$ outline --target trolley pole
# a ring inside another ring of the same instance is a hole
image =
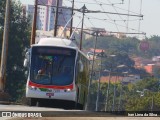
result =
[[[35,39],[36,33],[36,29],[37,15],[37,5],[38,7],[37,3],[38,5],[38,0],[35,0],[35,4],[34,15],[32,26],[32,30],[31,37],[30,45],[35,44]]]
[[[4,93],[5,85],[6,71],[7,54],[8,50],[8,42],[9,28],[9,23],[10,15],[9,17],[10,11],[10,4],[11,0],[6,0],[6,4],[5,19],[4,27],[3,40],[2,48],[1,61],[0,76],[0,93]]]
[[[59,0],[56,0],[56,11],[55,20],[54,24],[55,22],[54,32],[54,36],[55,38],[57,34],[57,30],[58,18],[58,14],[59,4]]]

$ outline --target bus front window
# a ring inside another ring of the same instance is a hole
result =
[[[30,78],[31,76],[31,81],[37,83],[37,84],[52,85],[57,85],[59,86],[72,84],[73,80],[74,73],[75,59],[75,51],[69,49],[70,53],[71,54],[65,54],[61,52],[58,52],[60,54],[47,53],[37,53],[37,49],[36,52],[33,52],[31,60],[31,68],[30,73],[31,71]],[[61,48],[60,50],[62,51],[63,49]],[[44,47],[43,49],[45,49]],[[57,52],[57,48],[56,51]]]

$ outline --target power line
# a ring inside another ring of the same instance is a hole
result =
[[[76,9],[73,10],[79,10],[77,6],[75,5],[74,5]],[[84,23],[83,23],[86,28],[87,28],[87,25]],[[81,19],[83,17],[79,16],[78,18]],[[72,3],[71,0],[70,2]],[[84,15],[85,17],[85,14]]]
[[[114,6],[114,7],[124,11],[127,11],[128,12],[128,10],[115,6],[116,5],[116,3],[112,3],[110,2],[112,4],[107,4],[111,6]],[[98,4],[98,5],[105,5],[105,3],[104,2],[101,2],[99,1],[100,3],[98,3],[98,1],[96,0],[97,2],[96,4]],[[129,10],[130,13],[132,13],[132,14],[140,14]],[[122,0],[122,3],[121,4],[123,4],[124,0]],[[100,3],[101,3],[101,4]]]
[[[130,16],[139,17],[143,17],[143,15],[139,14],[141,15],[135,14],[128,14],[130,15],[123,13],[109,12],[97,10],[97,11],[92,10],[88,10],[87,13],[105,13],[118,15],[122,15],[126,16],[126,15]],[[38,5],[45,6],[55,7],[57,6],[51,5],[38,4]],[[59,8],[70,9],[71,9],[73,8],[69,7],[59,6]],[[80,9],[74,9],[75,10],[80,12]]]
[[[85,15],[85,16],[87,19],[96,19],[104,22],[108,22],[112,24],[115,24],[107,19],[102,19],[94,17],[86,17],[89,15]],[[143,31],[139,31],[135,29],[131,28],[127,28],[131,30],[138,31],[136,33],[140,32],[138,33],[145,33]],[[117,25],[121,27],[126,28],[126,26],[118,24]],[[82,17],[80,16],[74,16],[80,18]],[[93,23],[91,23],[91,20],[90,21],[90,22],[93,26]],[[118,32],[121,33],[123,32]],[[94,27],[95,27],[95,26],[94,25]],[[87,27],[86,26],[86,28],[87,28]]]
[[[127,19],[127,21],[126,32],[128,32],[129,20],[129,16],[127,16],[128,21]],[[130,0],[129,0],[128,5],[128,15],[131,13],[129,12],[130,10]]]
[[[107,19],[103,19],[95,17],[87,15],[86,18],[88,16],[88,18],[93,19],[102,20],[102,21],[106,20],[111,21],[111,20]],[[125,20],[117,20],[119,19],[115,20],[116,19],[112,20],[112,21],[122,21],[126,22],[127,20],[123,19]],[[130,21],[138,21],[140,19],[131,19],[133,20],[128,20]]]
[[[110,14],[123,15],[127,15],[128,17],[128,14],[119,13],[115,12],[116,13],[112,12],[105,12],[104,8],[101,6],[103,10],[104,11],[97,10],[99,11],[87,10],[87,13],[103,13]],[[111,20],[109,21],[115,21],[113,22],[109,22],[108,19],[103,19],[106,21],[107,21],[112,24],[116,25],[116,27],[119,33],[118,26],[124,27],[124,26],[116,23],[118,20],[109,19]],[[138,15],[134,15],[130,14],[129,16],[143,17],[143,15],[139,14],[141,15],[136,14]],[[61,8],[67,9],[71,9],[71,7],[62,7],[64,6],[60,7]],[[80,9],[73,9],[80,12],[81,12]],[[135,29],[131,28],[128,29],[134,30],[137,31]],[[50,7],[54,7],[56,6],[50,5]],[[92,24],[90,20],[89,22],[93,25],[93,22]],[[123,21],[125,22],[127,21],[125,20]],[[86,25],[84,22],[85,27]],[[98,2],[96,0],[94,1]],[[71,0],[70,2],[72,3]],[[90,17],[89,19],[91,19]],[[85,14],[85,16],[86,16],[86,15]],[[96,19],[96,18],[95,17],[95,19]],[[100,20],[100,19],[99,18],[99,20]],[[121,20],[122,21],[124,20]],[[125,27],[126,27],[127,26],[125,26]],[[87,28],[88,27],[86,27],[86,28]],[[120,21],[120,20],[119,20],[119,21]]]
[[[76,3],[89,4],[95,4],[98,5],[96,4],[98,3],[88,2],[76,1],[75,0]],[[107,4],[103,2],[98,1],[99,3],[98,4],[100,5],[104,4],[102,5],[108,5],[119,4],[123,4],[121,3],[117,3]],[[71,0],[65,0],[71,2],[73,1]]]
[[[91,21],[89,17],[88,20],[93,27],[95,27],[95,26]]]
[[[112,24],[114,24],[114,23],[109,21],[105,19],[93,18],[95,19],[100,20],[104,22],[108,22]],[[117,25],[121,27],[126,28],[126,26],[118,24]],[[128,28],[128,29],[133,30],[138,32],[138,30],[132,28]],[[140,33],[144,33],[145,32],[139,31]],[[90,19],[93,19],[91,17],[87,17]],[[81,16],[76,16],[79,17]],[[118,32],[121,33],[123,32]]]
[[[119,32],[115,31],[114,33],[114,31],[110,31],[98,30],[99,31],[97,32],[108,33],[112,33],[125,34],[133,34],[131,35],[135,34],[139,34],[140,36],[140,34],[145,35],[147,33],[143,32]],[[89,31],[96,32],[97,30],[87,29],[89,28],[85,28],[84,27],[83,32],[87,33],[84,31]],[[71,27],[74,29],[80,30],[82,28],[75,27]],[[80,20],[80,22],[81,22],[81,21]],[[80,23],[79,22],[79,24],[80,24]],[[78,26],[79,26],[79,25],[78,24]],[[69,27],[68,26],[68,28],[69,28]]]
[[[126,23],[120,15],[119,14],[120,19],[124,21],[125,25]],[[118,13],[118,12],[114,6],[113,4],[112,6],[117,13]],[[111,3],[110,0],[108,0],[109,2],[110,3]]]
[[[116,23],[114,21],[114,23],[116,27],[117,31],[119,31],[119,30]],[[105,11],[103,7],[102,6],[101,4],[100,6],[103,11]],[[112,20],[108,14],[106,14],[109,19]],[[98,3],[97,0],[93,0],[97,3]]]

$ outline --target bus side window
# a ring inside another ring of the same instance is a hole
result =
[[[79,76],[78,78],[79,72],[79,55],[76,62],[76,67],[75,78],[75,82],[77,85],[78,81]]]

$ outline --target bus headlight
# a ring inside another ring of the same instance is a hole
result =
[[[29,86],[29,89],[32,90],[36,90],[38,89],[34,86]]]
[[[75,90],[73,89],[65,89],[64,92],[73,92]]]

